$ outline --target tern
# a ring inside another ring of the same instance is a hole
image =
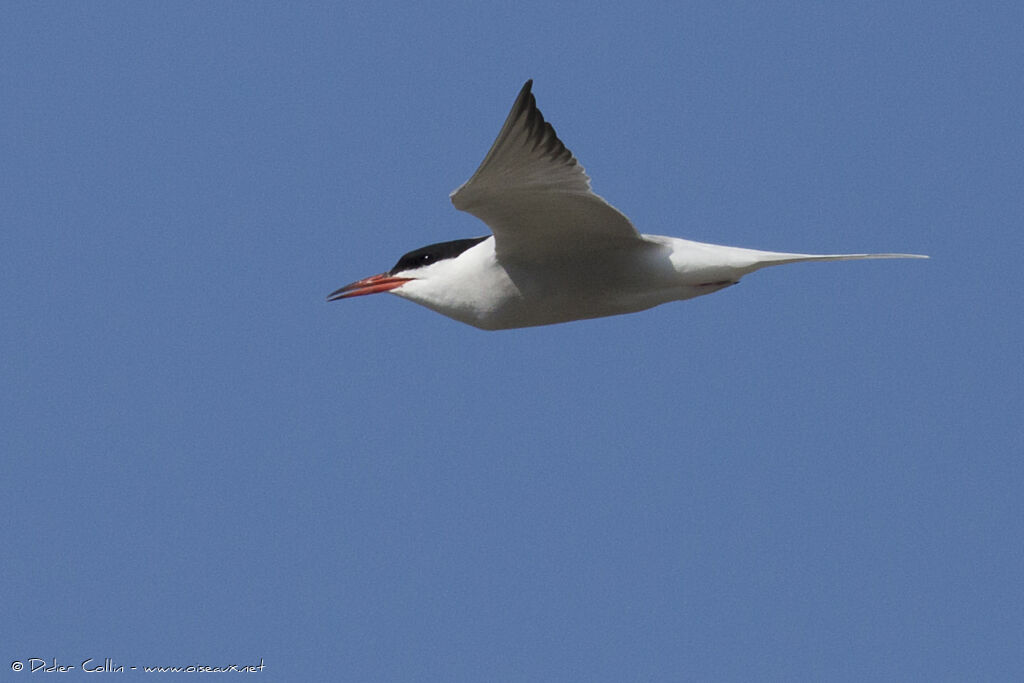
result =
[[[391,270],[356,281],[329,294],[328,302],[388,291],[458,321],[486,330],[530,327],[637,312],[669,302],[715,293],[738,283],[743,276],[766,267],[797,262],[928,257],[914,254],[808,254],[773,252],[697,242],[679,238],[639,233],[628,218],[591,189],[589,176],[537,107],[530,79],[524,84],[497,138],[475,173],[449,196],[455,208],[476,216],[486,224],[493,235],[443,242],[419,248],[402,256]]]

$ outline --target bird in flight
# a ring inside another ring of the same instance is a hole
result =
[[[391,270],[356,281],[329,294],[328,301],[386,292],[405,298],[458,321],[486,330],[520,328],[637,312],[665,303],[709,294],[736,284],[743,276],[765,267],[796,262],[894,258],[928,258],[911,254],[842,254],[818,255],[762,251],[639,233],[626,216],[591,190],[589,176],[538,110],[530,81],[526,81],[493,145],[472,177],[449,196],[455,208],[476,216],[488,226],[492,235],[431,244],[403,255]]]

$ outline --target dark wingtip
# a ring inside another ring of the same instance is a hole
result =
[[[556,132],[551,124],[545,120],[531,91],[533,79],[528,79],[521,90],[509,116],[516,119],[526,116],[526,125],[530,130],[529,139],[533,141],[534,148],[541,146],[550,158],[563,161],[567,163],[575,163],[571,153],[558,137]]]
[[[523,86],[520,91],[513,106],[513,110],[519,116],[522,112],[527,111],[536,107],[535,100],[532,94],[532,89],[533,79],[528,79]]]

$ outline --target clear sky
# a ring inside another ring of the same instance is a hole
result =
[[[445,681],[636,680],[1021,680],[1024,676],[1024,460],[1021,262],[1024,215],[1024,7],[1019,3],[733,3],[5,3],[0,33],[0,411],[3,547],[0,679],[27,680],[30,657],[77,668],[89,657],[123,667],[265,665],[261,680]],[[484,224],[452,208],[446,195],[474,172],[527,77],[543,112],[592,176],[594,188],[648,232],[753,248],[814,252],[910,251],[933,259],[792,265],[756,273],[727,291],[633,315],[509,332],[481,332],[389,295],[326,303],[334,288],[389,268],[402,253],[433,242],[487,234]]]

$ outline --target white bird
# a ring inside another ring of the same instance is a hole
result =
[[[589,177],[537,108],[529,80],[523,86],[495,142],[472,177],[450,195],[455,207],[480,218],[494,235],[433,244],[403,255],[391,270],[347,285],[327,296],[329,301],[388,291],[461,322],[486,330],[527,327],[636,312],[665,303],[706,295],[736,284],[743,276],[765,267],[795,262],[893,258],[928,258],[911,254],[846,254],[818,255],[772,252],[696,242],[684,239],[639,233],[627,217],[591,190]]]

